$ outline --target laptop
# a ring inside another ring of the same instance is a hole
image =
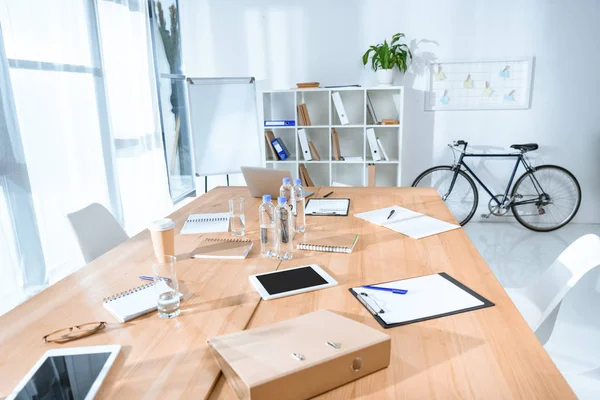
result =
[[[290,171],[284,170],[279,170],[267,168],[249,167],[241,167],[241,170],[251,195],[254,197],[259,198],[266,194],[270,194],[274,200],[279,196],[283,178],[287,177],[291,179]],[[304,189],[304,196],[307,197],[315,193]]]

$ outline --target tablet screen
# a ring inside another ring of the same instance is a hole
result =
[[[274,273],[257,276],[255,277],[262,285],[268,293],[269,295],[273,295],[286,292],[327,284],[328,282],[311,267],[305,267],[280,271]]]
[[[48,357],[16,396],[17,400],[50,399],[66,399],[83,400],[90,390],[111,354],[109,351],[105,353],[97,353],[54,356]]]

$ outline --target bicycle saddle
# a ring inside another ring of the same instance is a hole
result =
[[[535,143],[529,143],[525,144],[514,144],[510,146],[511,148],[525,152],[537,150],[539,146]]]

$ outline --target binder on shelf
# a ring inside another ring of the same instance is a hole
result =
[[[332,143],[334,159],[338,161],[343,159],[342,158],[340,150],[339,140],[339,136],[335,128],[332,128]]]
[[[375,187],[376,185],[376,165],[374,164],[370,164],[367,166],[368,178],[368,182],[367,186],[370,187]]]
[[[375,113],[373,105],[370,98],[369,94],[367,92],[367,109],[370,116],[372,120],[372,124],[374,124],[374,125],[378,123],[378,120]]]
[[[290,153],[289,152],[285,146],[281,138],[276,138],[271,142],[274,148],[277,152],[281,161],[285,160],[289,158],[290,157]]]
[[[349,124],[349,120],[344,107],[341,97],[339,92],[332,92],[332,97],[341,125],[345,125]]]
[[[310,150],[306,133],[306,129],[298,129],[298,134],[303,156],[305,161],[311,161],[312,159],[311,151]]]
[[[385,161],[389,161],[389,158],[381,141],[377,136],[377,143],[379,147],[380,151],[383,156]]]
[[[299,120],[301,126],[309,126],[312,124],[311,123],[306,104],[302,103],[304,104],[299,104],[297,107],[297,111]]]
[[[367,132],[367,137],[373,160],[375,161],[379,161],[382,159],[381,158],[374,129],[373,128],[369,128],[365,131]]]
[[[267,127],[274,127],[291,126],[295,126],[295,121],[293,120],[265,120],[264,122],[264,126]]]
[[[271,153],[274,160],[280,160],[278,153],[273,146],[272,141],[276,139],[275,138],[273,131],[269,130],[268,130],[263,134],[265,134],[265,138],[267,143],[267,147],[268,147]]]
[[[308,144],[311,151],[313,157],[316,161],[320,161],[321,159],[319,154],[317,150],[312,141],[309,141]]]
[[[306,186],[315,186],[304,164],[299,164],[299,168],[302,175],[303,173],[304,178],[306,182]]]

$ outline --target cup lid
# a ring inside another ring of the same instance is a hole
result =
[[[174,221],[169,218],[167,218],[163,219],[157,220],[151,223],[149,227],[149,230],[154,231],[164,231],[172,229],[176,226],[175,225]]]

